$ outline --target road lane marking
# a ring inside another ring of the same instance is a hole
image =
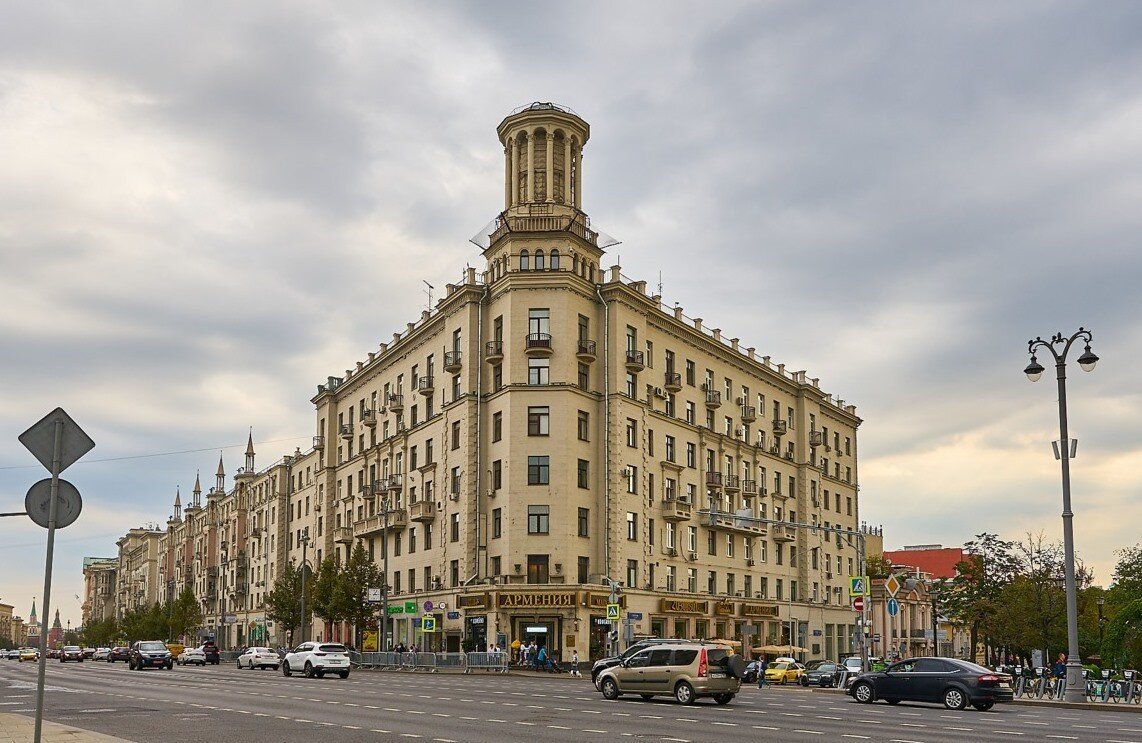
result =
[[[849,738],[855,738],[867,740],[870,739],[870,736],[859,735],[855,734],[842,734],[842,737]]]
[[[821,731],[818,731],[806,729],[793,729],[792,732],[806,733],[811,734],[817,735],[821,735],[825,734]]]

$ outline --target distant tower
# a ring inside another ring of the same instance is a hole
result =
[[[252,427],[249,434],[247,449],[245,455],[245,471],[248,475],[255,471],[255,453],[252,438]]]
[[[218,466],[216,473],[216,480],[215,491],[220,494],[225,492],[225,471],[221,452],[220,455]]]
[[[177,486],[176,489],[176,497],[174,501],[172,515],[170,521],[167,523],[177,523],[181,521],[182,513],[182,508],[180,490]]]
[[[50,648],[58,646],[63,642],[63,630],[58,609],[56,609],[52,626],[47,635],[47,646]]]

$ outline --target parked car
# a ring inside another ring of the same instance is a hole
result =
[[[19,662],[30,661],[39,661],[39,650],[35,648],[26,648],[21,648],[18,657]]]
[[[116,646],[111,648],[107,657],[107,661],[111,663],[119,661],[129,662],[130,648],[125,646]]]
[[[798,682],[804,667],[794,661],[773,661],[766,666],[765,673],[765,678],[768,683],[786,684],[790,682]]]
[[[21,651],[17,648],[14,648],[7,651],[5,655],[8,660],[19,660]]]
[[[350,675],[350,663],[347,649],[344,645],[331,643],[304,642],[288,653],[280,664],[284,676],[291,676],[294,671],[300,671],[307,679],[314,676],[321,678],[327,673],[336,673],[344,680]]]
[[[690,705],[699,697],[712,697],[718,705],[728,704],[740,689],[745,662],[727,646],[700,642],[656,644],[638,651],[618,664],[599,673],[599,687],[604,698],[613,700],[625,693],[637,693],[645,700],[658,695],[671,695],[681,704]]]
[[[819,686],[823,688],[828,688],[836,685],[840,666],[832,661],[823,660],[810,662],[805,668],[798,680],[802,686]]]
[[[85,660],[82,649],[77,646],[65,646],[60,650],[59,659],[61,663],[71,661],[82,662]]]
[[[219,649],[214,641],[208,640],[201,645],[200,648],[204,653],[206,658],[206,662],[215,665],[219,665],[220,661],[220,653]]]
[[[93,659],[96,649],[92,647],[83,647],[82,650],[83,657],[86,659]]]
[[[110,652],[110,648],[104,647],[100,648],[97,648],[92,658],[93,660],[98,661],[106,661]]]
[[[185,648],[183,652],[176,657],[176,662],[180,665],[193,665],[205,666],[207,661],[204,651],[200,648]]]
[[[169,670],[174,667],[170,652],[162,641],[136,641],[131,648],[128,660],[128,670],[141,670],[145,668],[165,668]]]
[[[256,668],[260,669],[271,668],[275,671],[279,669],[281,659],[277,652],[270,648],[266,647],[250,647],[237,658],[236,664],[238,669],[247,668],[252,669]]]
[[[858,702],[869,703],[880,699],[895,705],[901,701],[940,702],[949,709],[962,709],[969,704],[981,711],[990,710],[996,703],[1013,701],[1013,694],[1010,676],[964,660],[936,657],[926,657],[906,660],[889,666],[882,671],[861,674],[853,682],[848,693]]]
[[[58,659],[60,656],[60,649],[56,648],[51,648],[47,650],[47,654],[48,659]]]
[[[632,644],[620,655],[601,658],[593,663],[591,671],[592,680],[597,690],[599,688],[598,677],[603,670],[620,664],[624,660],[642,650],[652,646],[666,644],[689,643],[694,641],[679,639],[666,639],[651,638],[640,640]]]

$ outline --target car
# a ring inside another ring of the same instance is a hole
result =
[[[347,647],[337,643],[304,642],[286,654],[281,661],[281,669],[284,676],[289,677],[296,671],[301,671],[306,678],[316,677],[321,678],[327,673],[335,673],[343,679],[349,678],[350,664]]]
[[[647,638],[634,643],[619,655],[601,658],[593,663],[591,671],[592,680],[597,690],[599,688],[598,677],[603,670],[618,665],[624,660],[642,650],[655,645],[677,643],[687,643],[692,640]]]
[[[146,668],[165,668],[169,670],[174,667],[170,652],[162,641],[152,640],[150,641],[136,641],[131,647],[128,662],[128,670],[142,670]]]
[[[6,652],[6,658],[9,660],[19,660],[21,651],[17,648],[13,648]]]
[[[718,705],[728,704],[739,691],[745,663],[741,656],[734,654],[729,646],[693,641],[682,643],[655,644],[642,649],[625,659],[619,664],[603,670],[599,675],[599,689],[605,699],[613,700],[625,693],[638,693],[645,701],[657,695],[671,695],[681,704],[688,705],[702,697],[712,697]]]
[[[118,661],[129,662],[130,648],[125,646],[116,646],[111,648],[107,656],[107,662],[112,663]]]
[[[83,662],[85,659],[81,648],[77,646],[65,646],[60,650],[59,659],[61,663],[70,661]]]
[[[742,679],[743,683],[747,683],[752,684],[758,681],[759,674],[763,672],[764,668],[764,661],[754,660],[747,664],[743,673]]]
[[[183,652],[176,657],[176,662],[180,665],[186,665],[195,664],[201,666],[205,666],[207,661],[205,654],[201,648],[186,648]]]
[[[47,651],[48,653],[47,655],[48,659],[59,659],[60,655],[60,649],[56,648],[52,648]]]
[[[96,649],[92,647],[83,647],[82,650],[83,657],[86,659],[93,659]]]
[[[247,668],[252,669],[256,668],[260,669],[271,668],[275,671],[279,669],[281,663],[281,659],[277,652],[270,648],[266,647],[249,647],[237,658],[236,663],[238,669]]]
[[[764,673],[766,681],[769,683],[786,684],[790,682],[797,682],[805,668],[795,661],[779,660],[771,662],[767,665]]]
[[[18,657],[18,662],[31,661],[39,661],[39,650],[35,648],[26,648],[21,648]]]
[[[803,686],[818,686],[824,688],[835,686],[840,665],[832,661],[822,660],[810,662],[800,676],[798,682]]]
[[[871,703],[880,699],[893,705],[903,701],[936,702],[941,703],[948,709],[959,710],[969,705],[980,711],[990,710],[995,704],[1013,701],[1013,693],[1010,676],[964,660],[940,657],[924,657],[910,659],[893,664],[883,670],[859,675],[853,682],[848,692],[858,702]]]
[[[220,661],[220,653],[219,649],[214,641],[208,640],[199,647],[204,653],[206,658],[206,662],[215,665],[219,665]]]
[[[110,652],[110,648],[104,647],[100,648],[97,648],[92,658],[93,660],[98,661],[106,661]]]

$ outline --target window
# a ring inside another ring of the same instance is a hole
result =
[[[429,465],[434,463],[434,440],[430,438],[426,440],[425,447],[425,464]]]
[[[519,269],[522,271],[530,270],[530,255],[528,250],[521,250],[519,256]]]
[[[583,390],[587,390],[589,386],[589,368],[588,364],[580,362],[578,365],[578,370],[577,383],[579,388]]]
[[[454,421],[451,426],[451,446],[452,450],[456,450],[460,448],[460,444],[461,426],[460,421]]]
[[[530,358],[528,361],[528,384],[532,386],[543,385],[549,384],[550,376],[550,359],[546,358]]]
[[[549,484],[549,471],[550,465],[548,456],[528,456],[528,485],[545,485]]]
[[[535,252],[534,261],[534,266],[535,270],[544,270],[545,268],[544,252],[540,249]]]
[[[589,537],[589,508],[578,507],[577,524],[577,534],[581,537]]]
[[[628,492],[633,494],[638,492],[637,488],[638,482],[638,468],[635,466],[626,466],[627,474],[627,482]]]
[[[707,532],[707,550],[709,555],[713,556],[717,556],[716,541],[716,532],[712,530]]]
[[[499,442],[502,438],[502,420],[503,416],[502,412],[495,412],[492,416],[492,442]]]
[[[696,552],[697,534],[697,527],[692,525],[687,527],[687,544],[686,548],[688,552]]]
[[[590,340],[590,322],[588,317],[580,314],[577,320],[578,336],[578,340]]]
[[[589,441],[589,428],[590,416],[588,412],[580,410],[578,411],[577,426],[577,435],[579,440],[584,441]]]
[[[686,462],[688,468],[696,468],[696,445],[692,442],[687,442],[686,447]]]
[[[589,557],[581,556],[578,559],[578,571],[577,579],[579,584],[585,584],[589,582]]]
[[[692,387],[695,386],[695,366],[694,362],[690,360],[686,360],[685,367],[685,372],[686,384]]]
[[[625,376],[625,392],[626,396],[632,399],[635,399],[637,394],[637,375],[629,372]]]
[[[677,568],[673,565],[667,566],[666,585],[666,590],[672,592],[677,590],[676,586],[677,582]]]
[[[502,508],[495,508],[492,512],[492,538],[500,538],[502,535]]]
[[[627,512],[626,517],[626,538],[630,541],[637,541],[638,525],[637,514],[631,512]]]
[[[549,534],[549,519],[550,507],[546,505],[528,505],[528,534]]]
[[[695,415],[695,404],[688,400],[685,404],[685,421],[689,424],[694,425],[696,420]]]
[[[638,560],[627,560],[627,588],[633,588],[638,586]]]
[[[453,496],[459,496],[460,492],[460,482],[461,476],[460,467],[452,467],[450,482],[450,491]]]
[[[675,461],[675,438],[670,435],[665,435],[665,455],[666,461],[673,462]]]
[[[687,568],[687,586],[686,590],[691,593],[697,593],[697,569],[693,568]]]
[[[677,525],[673,522],[666,522],[665,541],[665,547],[672,549],[676,547],[677,531]]]
[[[431,549],[433,545],[433,525],[430,521],[424,524],[424,549],[427,550]]]
[[[637,446],[637,423],[634,419],[628,418],[626,422],[626,445],[633,448]]]
[[[459,399],[461,395],[461,379],[460,375],[453,375],[451,387],[451,399],[454,401]]]
[[[717,588],[717,573],[713,570],[709,570],[707,577],[707,592],[710,594],[716,594]]]
[[[460,533],[460,513],[452,513],[450,521],[450,540],[454,543],[459,541]]]
[[[501,566],[502,560],[500,556],[493,556],[491,559],[491,564],[490,566],[492,575],[502,575],[502,571]]]
[[[528,408],[528,436],[547,436],[550,432],[550,409],[546,406],[532,406]]]
[[[578,459],[577,470],[577,483],[579,488],[588,489],[589,487],[589,461],[582,459]]]
[[[498,391],[503,388],[503,365],[497,365],[493,367],[492,380],[492,387],[493,391]]]
[[[647,452],[648,456],[653,458],[655,456],[654,435],[654,431],[651,429],[647,429],[646,433],[647,443]]]
[[[501,489],[502,485],[502,460],[494,460],[492,464],[491,490],[495,491]]]
[[[542,555],[528,555],[527,574],[529,584],[545,584],[549,583],[549,557],[546,553]]]
[[[408,554],[414,554],[417,548],[416,541],[416,528],[415,527],[408,529]],[[414,590],[411,586],[410,586],[410,590]]]
[[[550,310],[546,308],[529,309],[529,334],[550,334]]]

